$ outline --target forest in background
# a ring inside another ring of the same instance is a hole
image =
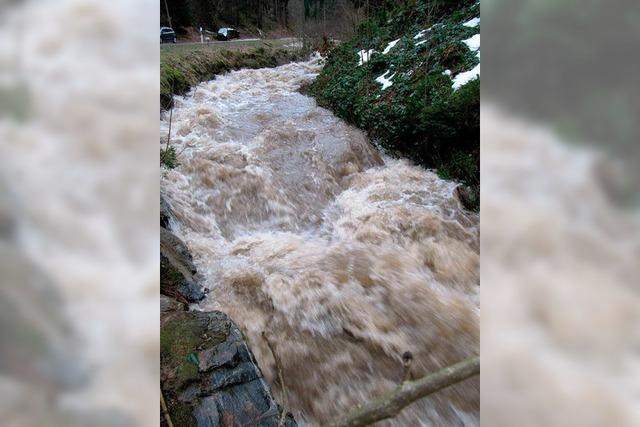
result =
[[[224,0],[160,0],[161,24],[173,26],[179,34],[186,34],[190,28],[202,28],[213,31],[226,26],[235,27],[245,34],[262,35],[293,35],[309,37],[329,36],[337,38],[350,37],[364,20],[381,10],[400,4],[410,5],[415,2],[411,0],[239,0],[232,1]],[[441,4],[447,2],[440,0]],[[168,10],[170,18],[166,15]]]

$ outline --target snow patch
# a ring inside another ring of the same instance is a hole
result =
[[[449,76],[451,76],[452,73],[451,70],[448,69],[444,71],[443,74]]]
[[[389,43],[383,51],[383,52],[381,53],[386,54],[400,41],[400,38]]]
[[[478,77],[480,76],[480,63],[471,70],[458,74],[453,80],[453,89],[456,90]]]
[[[418,46],[427,42],[429,40],[423,40],[417,43],[416,42],[416,46]]]
[[[472,28],[478,26],[480,23],[480,17],[475,17],[466,22],[462,24],[463,26]]]
[[[417,33],[414,37],[414,39],[419,39],[425,36],[427,32],[431,31],[432,26],[431,28],[421,30],[421,31]]]
[[[470,70],[460,73],[453,78],[453,89],[456,90],[478,77],[480,76],[480,63]],[[476,34],[462,42],[467,45],[470,50],[475,51],[478,58],[480,58],[480,34]]]
[[[364,63],[368,62],[372,54],[375,53],[375,50],[371,49],[367,50],[361,50],[358,52],[359,60],[359,66],[363,65]]]
[[[475,51],[479,50],[480,48],[480,34],[476,34],[470,38],[462,41],[468,46],[470,50]]]
[[[392,70],[387,70],[384,74],[376,78],[376,81],[382,84],[382,90],[384,90],[393,85],[393,83],[391,80],[395,75],[397,73],[394,73],[390,76],[388,78],[386,77],[391,71]]]

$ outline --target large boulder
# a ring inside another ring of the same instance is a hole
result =
[[[272,396],[252,353],[238,328],[223,312],[171,312],[163,314],[161,320],[161,388],[173,423],[176,427],[187,426],[209,427],[218,426],[277,426],[281,415],[281,409]],[[292,416],[288,413],[285,420],[286,427],[297,426]]]

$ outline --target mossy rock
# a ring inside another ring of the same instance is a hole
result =
[[[161,388],[173,423],[176,427],[249,425],[254,426],[277,426],[282,408],[273,399],[270,389],[263,379],[262,374],[241,332],[225,314],[220,312],[193,312],[172,312],[161,316]],[[296,426],[295,420],[288,414],[285,425]]]
[[[160,295],[160,310],[161,314],[166,313],[178,311],[185,311],[185,305],[173,298],[168,297],[164,295]]]
[[[216,312],[209,313],[197,312],[179,312],[165,318],[162,323],[161,332],[161,346],[162,378],[169,388],[176,389],[181,389],[190,382],[198,378],[198,352],[217,345],[225,341],[229,333],[231,322],[224,314]]]
[[[205,296],[205,292],[198,283],[199,279],[196,268],[186,244],[175,235],[165,228],[161,228],[160,242],[161,266],[160,276],[161,282],[161,294],[174,298],[180,302],[187,304],[201,301]]]

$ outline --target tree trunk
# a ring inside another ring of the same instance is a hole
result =
[[[283,4],[284,8],[283,12],[284,22],[285,27],[289,28],[288,13],[288,4],[289,0],[283,0]]]
[[[164,0],[164,3],[167,17],[169,26],[170,27],[172,28],[172,24],[171,17],[169,12],[169,8],[167,2],[167,0]]]
[[[326,29],[326,1],[324,1],[323,4],[323,37],[327,38],[326,37],[327,34]]]

